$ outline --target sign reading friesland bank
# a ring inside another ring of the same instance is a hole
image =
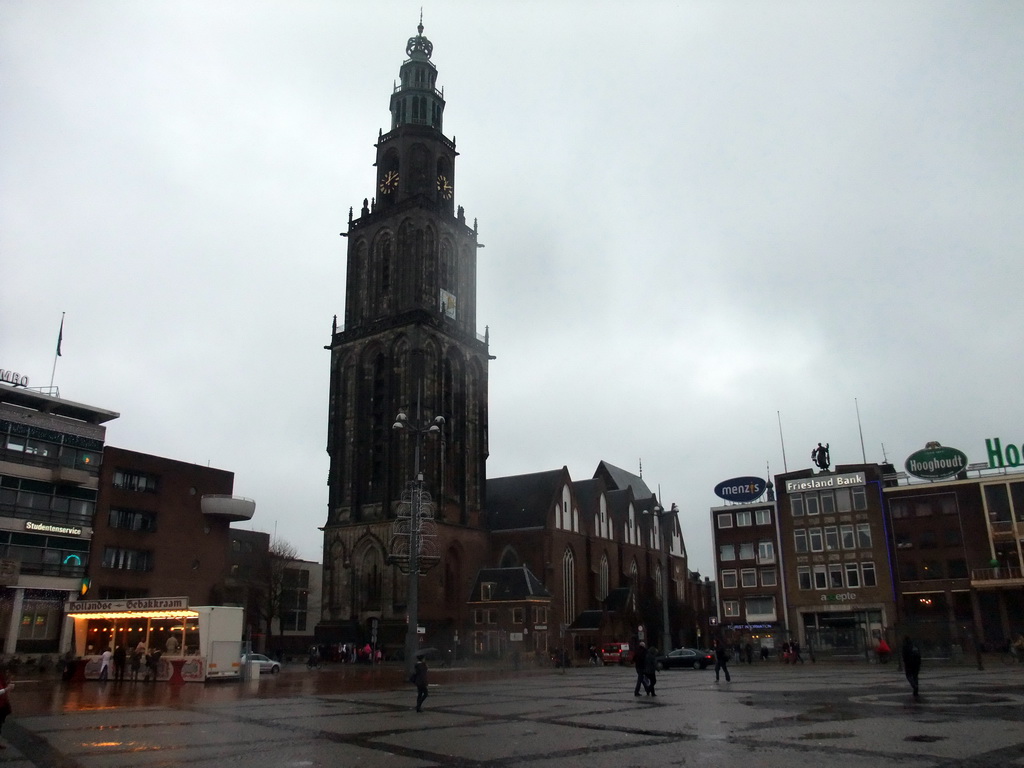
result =
[[[912,453],[905,461],[905,468],[908,474],[923,479],[935,480],[953,477],[967,468],[969,462],[965,453],[955,448],[933,444],[933,445]]]
[[[821,474],[806,478],[786,480],[786,493],[795,493],[804,491],[825,490],[843,487],[866,485],[866,477],[864,472],[857,472],[845,474]]]

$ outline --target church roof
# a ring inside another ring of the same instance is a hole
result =
[[[551,595],[547,589],[525,565],[514,568],[487,568],[479,570],[470,598],[469,602],[517,601],[537,598],[550,599]],[[490,600],[486,601],[481,601],[481,587],[482,583],[491,583],[495,585],[492,590]]]
[[[487,515],[491,531],[544,527],[547,523],[548,512],[557,498],[563,478],[567,478],[567,469],[563,469],[498,478],[489,478],[486,482]]]
[[[574,482],[573,486],[578,504],[581,510],[597,512],[598,507],[598,500],[601,494],[606,489],[602,479],[596,477],[592,479],[583,480]]]
[[[642,478],[602,460],[595,472],[594,478],[603,477],[610,489],[624,490],[631,487],[635,498],[640,499],[654,496]]]

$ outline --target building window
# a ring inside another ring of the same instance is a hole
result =
[[[865,549],[870,549],[872,546],[872,540],[870,527],[870,523],[859,523],[857,526],[858,547]]]
[[[756,569],[741,569],[741,585],[744,587],[757,587],[757,574]]]
[[[825,564],[814,565],[814,583],[815,589],[827,589],[827,572]]]
[[[737,572],[734,570],[723,570],[721,573],[721,581],[723,589],[733,589],[737,587]]]
[[[493,592],[495,587],[495,583],[487,582],[481,583],[481,600],[488,601],[493,599]]]
[[[575,604],[575,565],[573,553],[570,549],[566,549],[563,556],[562,572],[563,580],[564,610],[563,619],[566,625],[571,625],[576,617]]]
[[[735,545],[731,544],[720,545],[720,561],[731,561],[736,559],[735,550]]]
[[[829,586],[833,589],[841,589],[844,587],[843,572],[843,565],[836,563],[834,564],[829,564]]]
[[[597,595],[598,599],[603,600],[609,595],[609,587],[610,567],[607,555],[606,553],[602,553],[599,569],[598,580],[598,588],[599,594]]]
[[[840,526],[840,536],[843,549],[855,549],[856,547],[854,533],[854,529],[852,525],[847,524]]]
[[[739,558],[741,560],[751,560],[755,558],[755,550],[753,542],[740,543]]]
[[[795,494],[790,498],[791,508],[791,514],[794,518],[803,516],[804,514],[803,496],[799,494]]]
[[[808,530],[809,536],[810,548],[812,552],[823,552],[823,543],[822,530],[819,528],[812,528]]]
[[[152,532],[156,531],[156,514],[151,512],[121,509],[111,509],[108,516],[108,525],[113,528],[136,531]]]
[[[797,566],[797,574],[798,588],[802,590],[810,590],[812,587],[811,571],[810,566]]]
[[[146,473],[122,470],[116,470],[114,476],[113,487],[120,489],[139,492],[157,493],[157,476]]]
[[[922,578],[927,579],[940,579],[944,578],[943,566],[941,561],[933,560],[927,560],[922,563]]]
[[[777,586],[777,574],[775,569],[761,569],[761,584],[765,587]]]
[[[724,616],[733,618],[740,616],[740,604],[738,600],[727,600],[723,602],[723,610]]]
[[[104,568],[123,570],[148,571],[152,570],[152,553],[147,551],[110,547],[105,547],[102,564]]]
[[[515,625],[521,625],[525,623],[525,609],[521,607],[516,607],[518,608],[513,608],[511,612],[512,622]]]
[[[746,614],[747,621],[774,621],[776,617],[775,606],[775,602],[773,597],[754,597],[745,599]]]
[[[548,622],[548,607],[533,607],[533,621],[534,625],[546,626]]]
[[[825,547],[827,551],[838,551],[840,547],[839,536],[839,532],[837,526],[827,526],[824,528],[825,542]]]
[[[738,511],[736,514],[736,523],[737,527],[747,527],[752,525],[752,513],[749,511]]]
[[[808,552],[807,533],[807,529],[794,529],[794,544],[795,552],[800,553],[804,553]]]
[[[873,587],[877,584],[876,580],[875,567],[873,562],[863,562],[861,566],[863,587]]]
[[[757,525],[767,525],[771,524],[771,509],[759,509],[755,511],[755,520]]]
[[[852,506],[850,490],[849,488],[841,488],[835,490],[836,505],[838,513],[842,513],[851,511]]]
[[[858,567],[856,563],[848,563],[845,565],[847,586],[850,588],[858,588],[860,585],[860,576]]]
[[[862,486],[851,488],[852,493],[854,510],[859,511],[867,510],[867,501],[866,488]]]
[[[807,494],[805,498],[806,515],[818,515],[820,511],[818,498],[816,494]]]
[[[948,574],[948,578],[968,578],[969,576],[966,560],[962,558],[957,558],[955,559],[951,559],[947,562]]]
[[[768,540],[763,540],[758,543],[758,562],[763,563],[772,563],[775,561],[774,554],[774,545],[772,541]]]
[[[718,528],[720,529],[733,528],[733,517],[731,513],[727,513],[723,514],[718,514]]]
[[[824,491],[820,494],[822,513],[827,515],[836,513],[836,504],[833,492],[829,491]]]

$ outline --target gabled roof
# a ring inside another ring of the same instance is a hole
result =
[[[542,527],[547,524],[547,515],[558,496],[563,479],[568,479],[567,468],[556,470],[498,478],[489,478],[486,483],[487,517],[490,531]]]
[[[551,594],[526,566],[512,568],[487,568],[479,570],[470,598],[469,602],[521,601],[531,599],[551,599]],[[481,601],[481,587],[482,583],[491,583],[495,585],[492,590],[490,601]]]
[[[638,499],[649,498],[654,496],[642,478],[605,461],[600,461],[594,477],[603,477],[609,489],[625,490],[632,487],[634,497]]]

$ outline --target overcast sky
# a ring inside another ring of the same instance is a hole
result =
[[[984,462],[986,437],[1024,444],[1022,381],[1024,198],[1024,4],[1017,2],[545,2],[431,2],[422,18],[447,102],[444,133],[458,142],[456,200],[479,225],[478,321],[491,337],[489,477],[568,467],[573,478],[589,478],[601,459],[636,472],[679,508],[692,567],[710,574],[713,487],[726,478],[805,468],[817,441],[830,442],[833,464],[862,461],[858,408],[867,460],[897,463],[932,439]],[[347,211],[374,194],[374,140],[390,126],[389,97],[420,15],[420,2],[121,2],[0,0],[0,367],[30,375],[32,387],[49,385],[61,312],[67,312],[55,380],[62,397],[120,412],[106,433],[111,445],[234,471],[236,493],[257,500],[253,528],[279,534],[308,559],[320,560],[327,499],[326,427],[331,319],[343,316]]]

